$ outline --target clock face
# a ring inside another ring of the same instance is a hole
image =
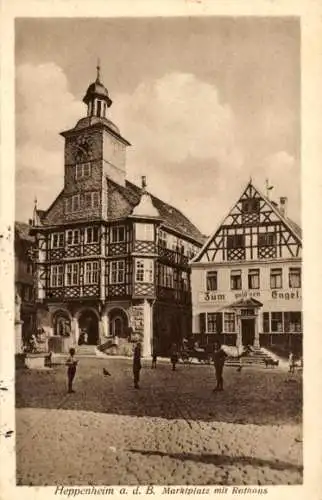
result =
[[[90,139],[89,139],[85,137],[80,137],[76,139],[76,140],[73,144],[73,151],[76,162],[82,162],[89,161],[93,156],[93,145]]]

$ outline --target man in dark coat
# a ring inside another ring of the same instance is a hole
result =
[[[216,378],[217,385],[214,391],[222,391],[223,389],[223,371],[224,365],[227,355],[223,349],[222,350],[221,345],[219,341],[216,341],[214,345],[213,359],[215,368]]]
[[[134,348],[133,359],[133,368],[134,384],[134,388],[139,389],[139,384],[141,365],[141,344],[139,341]]]

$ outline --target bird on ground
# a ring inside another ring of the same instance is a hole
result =
[[[103,368],[103,372],[104,376],[111,376],[110,372],[105,368]]]

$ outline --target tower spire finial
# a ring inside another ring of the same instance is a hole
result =
[[[97,76],[96,81],[99,82],[100,82],[100,58],[98,58],[97,61],[97,67],[96,65],[97,72]]]

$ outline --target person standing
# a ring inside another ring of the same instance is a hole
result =
[[[289,373],[293,374],[295,371],[295,364],[294,353],[291,351],[289,354]]]
[[[175,371],[176,369],[176,365],[178,362],[178,353],[177,344],[173,343],[171,347],[171,352],[170,359],[172,366],[172,371]]]
[[[76,369],[78,362],[75,358],[75,350],[76,349],[72,348],[69,351],[69,356],[66,362],[67,368],[68,389],[68,393],[73,393],[75,392],[72,387],[74,378],[76,374]]]
[[[139,341],[134,348],[133,357],[133,369],[134,383],[134,387],[135,389],[139,389],[140,372],[141,368],[141,344]]]
[[[216,386],[214,390],[214,392],[219,391],[223,391],[223,371],[224,365],[227,355],[223,349],[222,350],[221,345],[219,341],[214,342],[214,346],[213,359],[214,363],[216,378]]]

